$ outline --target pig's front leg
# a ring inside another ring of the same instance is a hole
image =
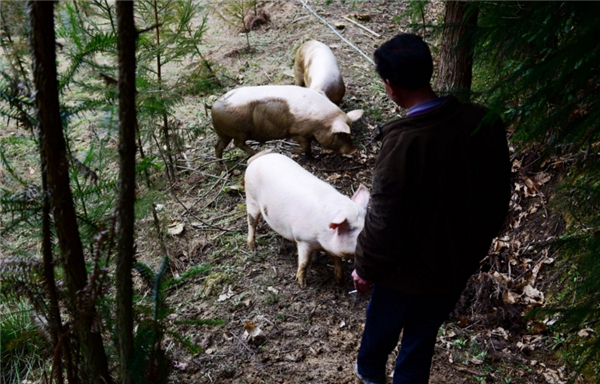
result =
[[[261,216],[261,213],[258,207],[255,205],[247,202],[247,211],[248,229],[248,233],[247,244],[249,249],[254,250],[255,248],[255,234],[257,225]]]
[[[337,284],[340,285],[342,284],[344,271],[343,270],[343,266],[342,259],[339,257],[331,255],[328,254],[329,258],[330,258],[334,265],[334,277]]]
[[[300,153],[304,152],[307,157],[312,157],[311,150],[311,139],[303,136],[296,135],[291,137],[300,145],[300,148],[297,148],[292,151],[294,153]]]
[[[312,251],[310,247],[307,243],[300,241],[297,242],[298,256],[298,268],[296,278],[302,288],[306,287],[306,270],[311,260]]]

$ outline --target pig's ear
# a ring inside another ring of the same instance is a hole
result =
[[[349,119],[353,122],[357,121],[358,120],[362,117],[363,113],[363,110],[353,110],[349,112],[348,111],[347,115]]]
[[[332,127],[332,133],[342,133],[351,134],[351,131],[349,126],[345,123],[341,121],[337,120],[333,122]]]
[[[343,228],[348,225],[348,221],[345,217],[341,216],[337,216],[329,225],[329,228],[332,229],[336,230],[339,228]]]
[[[358,189],[354,194],[352,198],[352,200],[364,209],[366,209],[368,205],[370,194],[367,188],[362,184],[361,183]]]

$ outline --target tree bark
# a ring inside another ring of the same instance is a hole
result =
[[[476,27],[478,15],[478,11],[477,4],[461,1],[446,1],[445,12],[444,27],[442,35],[442,42],[440,56],[440,61],[436,85],[436,89],[442,93],[453,93],[462,100],[468,101],[470,97],[472,78],[473,56],[473,43],[471,31]]]
[[[59,344],[62,325],[54,272],[54,265],[52,251],[50,213],[50,207],[45,170],[47,165],[42,162],[43,209],[42,212],[42,248],[44,271],[44,277],[45,287],[48,294],[49,304],[49,321],[51,332],[54,355],[52,374],[53,378],[57,384],[63,384],[61,349]]]
[[[78,296],[87,286],[87,275],[82,244],[79,235],[73,199],[70,188],[69,169],[60,113],[56,64],[54,21],[53,14],[54,2],[38,1],[29,1],[28,6],[30,11],[31,33],[30,41],[32,50],[33,76],[36,93],[36,102],[38,111],[41,163],[46,166],[47,184],[55,226],[65,270],[65,275],[72,313],[76,326],[83,362],[83,374],[85,382],[96,384],[113,383],[108,371],[107,360],[99,330],[92,326],[96,315],[93,303],[88,303],[85,296],[79,300]]]
[[[120,162],[119,193],[117,213],[118,224],[117,231],[118,235],[117,242],[116,271],[117,333],[119,342],[120,372],[120,383],[129,384],[133,383],[131,371],[133,348],[133,303],[132,272],[134,249],[134,224],[135,184],[136,126],[135,79],[136,59],[135,55],[137,34],[134,22],[133,2],[125,1],[116,2],[118,39],[119,75],[118,87],[119,91],[119,133],[120,137],[119,150]]]

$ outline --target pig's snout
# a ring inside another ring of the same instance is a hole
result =
[[[348,144],[339,149],[339,153],[342,155],[352,155],[356,153],[357,153],[358,149],[352,144]]]

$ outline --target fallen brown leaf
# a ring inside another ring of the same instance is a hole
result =
[[[536,174],[534,178],[535,181],[538,185],[539,186],[543,185],[549,181],[552,177],[551,173],[541,172],[537,174]]]
[[[253,332],[254,330],[257,326],[253,323],[250,321],[245,321],[244,325],[244,329],[249,333]]]

